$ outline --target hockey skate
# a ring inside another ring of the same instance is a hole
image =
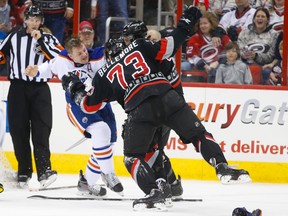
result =
[[[85,178],[83,174],[82,170],[80,170],[79,179],[77,187],[78,191],[78,195],[87,196],[96,196],[103,197],[105,196],[107,192],[105,188],[100,186],[101,185],[96,184],[92,186],[89,186],[86,179]]]
[[[243,183],[251,182],[251,179],[249,174],[246,170],[240,169],[235,169],[231,167],[230,167],[225,163],[220,163],[214,168],[216,168],[216,172],[217,176],[222,183],[224,184]]]
[[[180,175],[178,175],[178,179],[174,182],[171,184],[170,184],[171,186],[172,198],[177,199],[182,198],[183,190],[182,184],[181,183],[181,179]]]
[[[156,183],[157,185],[159,190],[163,193],[166,207],[171,207],[173,206],[172,201],[172,197],[171,186],[162,178],[158,179],[157,178]]]
[[[0,192],[1,194],[4,190],[4,188],[2,184],[0,182]]]
[[[18,188],[19,188],[23,189],[28,188],[30,179],[32,178],[27,175],[18,175],[18,186],[17,184]]]
[[[244,208],[237,208],[233,210],[232,215],[233,216],[262,216],[262,211],[259,209],[254,210],[252,213],[249,212],[245,209],[247,208],[242,207]]]
[[[143,198],[138,199],[133,201],[133,210],[138,211],[150,210],[163,211],[167,211],[166,205],[165,204],[165,200],[164,193],[158,189],[152,189],[150,193]]]
[[[54,182],[56,181],[57,177],[57,172],[54,170],[46,170],[46,172],[40,176],[41,177],[37,180],[40,182],[40,187],[42,188],[46,188]]]
[[[120,181],[115,174],[116,173],[111,173],[107,174],[101,173],[102,180],[109,189],[115,192],[121,196],[124,196],[123,190],[124,190],[122,185]]]

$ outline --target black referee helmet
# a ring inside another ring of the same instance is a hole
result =
[[[43,21],[43,13],[38,6],[34,5],[30,5],[32,6],[28,6],[24,12],[24,16],[26,20],[27,19],[30,17],[41,17]]]

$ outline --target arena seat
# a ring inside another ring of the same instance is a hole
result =
[[[207,72],[203,71],[193,70],[182,70],[181,73],[181,81],[184,82],[207,82],[208,76]]]
[[[262,68],[261,66],[254,64],[253,64],[249,65],[249,66],[251,73],[253,81],[254,86],[255,85],[259,85],[261,84]]]

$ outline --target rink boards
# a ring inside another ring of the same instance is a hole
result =
[[[235,165],[241,168],[248,169],[254,182],[267,182],[288,183],[288,143],[286,137],[288,122],[288,88],[280,87],[274,88],[259,86],[246,86],[246,88],[235,88],[235,86],[226,85],[225,87],[217,85],[202,84],[194,83],[193,86],[184,86],[184,92],[186,100],[205,126],[208,131],[212,133],[215,139],[219,144],[227,159],[230,165]],[[61,85],[56,82],[50,83],[52,96],[53,110],[53,127],[51,137],[51,157],[53,168],[62,173],[78,173],[80,169],[85,169],[87,160],[90,154],[91,145],[89,140],[84,141],[82,144],[67,152],[65,150],[83,137],[69,121],[66,115],[66,104],[63,91]],[[175,133],[172,131],[165,150],[166,154],[170,157],[176,173],[181,175],[182,178],[193,179],[216,180],[215,170],[211,167],[202,159],[201,155],[194,150],[193,145],[184,145]],[[115,170],[120,175],[128,175],[123,163],[123,140],[118,135],[118,141],[114,148]],[[117,103],[113,101],[112,106],[114,110],[117,122],[118,134],[121,134],[122,124],[126,115]],[[16,167],[12,144],[9,134],[6,134],[3,147],[14,168]],[[0,81],[0,100],[6,100],[9,84],[7,81]],[[6,104],[2,102],[0,108],[6,111]]]

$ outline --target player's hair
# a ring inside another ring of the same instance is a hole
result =
[[[65,45],[65,49],[66,49],[68,53],[72,53],[72,49],[76,47],[80,47],[83,43],[78,36],[72,36],[66,40]]]
[[[139,38],[145,38],[147,34],[148,29],[144,22],[137,20],[139,21],[135,21],[131,22],[124,26],[123,31],[123,36],[132,36],[132,41],[133,41]]]

